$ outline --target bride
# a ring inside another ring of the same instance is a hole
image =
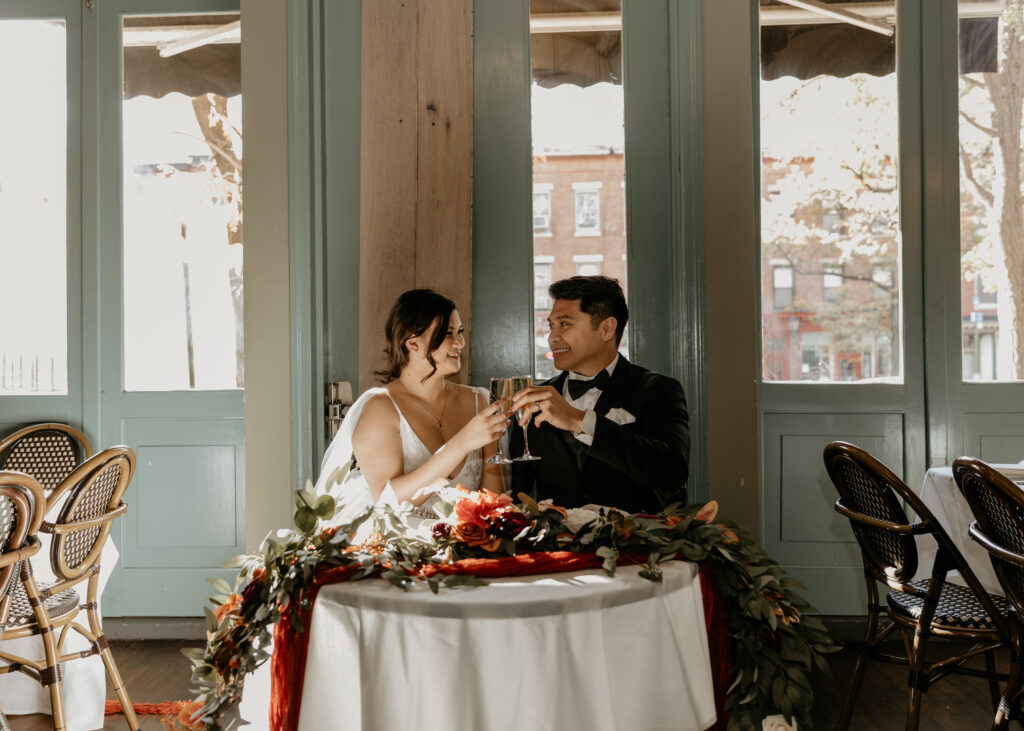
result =
[[[459,314],[451,300],[432,290],[417,289],[404,292],[393,305],[385,328],[387,365],[376,373],[386,386],[368,390],[349,409],[341,428],[325,454],[315,492],[332,494],[343,506],[331,524],[348,522],[374,503],[411,503],[418,518],[436,518],[430,506],[438,489],[459,484],[471,490],[485,488],[495,492],[504,492],[499,466],[485,462],[509,422],[504,401],[489,405],[487,391],[453,383],[448,378],[460,371],[465,340]],[[333,484],[333,474],[354,456],[357,466],[338,484]]]

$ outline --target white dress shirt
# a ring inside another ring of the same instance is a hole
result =
[[[570,371],[563,385],[563,396],[568,403],[575,408],[585,411],[580,432],[574,434],[575,438],[589,446],[593,441],[597,416],[594,408],[602,393],[600,388],[594,387],[590,389],[577,399],[571,397],[568,386],[568,380],[588,380],[590,378]],[[617,353],[612,362],[604,370],[611,376],[619,360],[619,356]]]

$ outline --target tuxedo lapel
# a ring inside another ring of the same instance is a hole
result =
[[[632,382],[631,374],[633,366],[621,355],[608,383],[607,383],[593,409],[598,416],[603,416],[610,409],[620,402],[620,397]]]

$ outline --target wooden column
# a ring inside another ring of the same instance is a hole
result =
[[[376,383],[372,372],[381,365],[384,326],[390,306],[401,292],[416,287],[434,288],[455,300],[466,329],[471,325],[473,76],[472,71],[472,0],[375,0],[362,4],[362,36],[359,372],[360,392]],[[467,383],[471,356],[467,349],[460,381]]]

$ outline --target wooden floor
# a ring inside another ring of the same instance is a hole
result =
[[[189,663],[180,653],[180,648],[199,643],[176,641],[115,641],[111,646],[134,701],[152,703],[189,698]],[[956,677],[939,682],[925,695],[920,731],[957,731],[989,728],[992,716],[986,682],[973,678]],[[850,729],[867,731],[904,729],[906,695],[906,669],[894,665],[874,664],[868,670]],[[822,675],[815,678],[816,703],[813,730],[834,728],[851,677],[855,660],[854,649],[847,648],[831,658],[834,680],[829,680]],[[48,715],[9,717],[10,727],[16,731],[47,731],[52,728]],[[155,731],[163,727],[158,716],[142,716],[142,729]],[[106,729],[127,729],[122,715],[107,716]],[[1000,658],[1000,665],[1005,666],[1005,658]],[[1010,728],[1021,728],[1015,722]]]

